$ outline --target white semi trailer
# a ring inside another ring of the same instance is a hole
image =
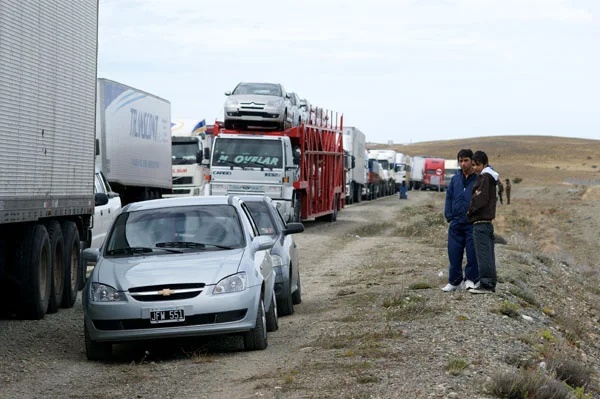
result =
[[[365,158],[366,139],[364,134],[357,127],[344,127],[343,132],[343,144],[344,150],[348,152],[349,156],[349,164],[347,168],[346,183],[346,203],[350,204],[356,202],[361,202],[363,191],[367,181],[368,157]]]
[[[97,125],[98,151],[96,164],[101,170],[115,192],[120,194],[123,205],[133,202],[161,198],[163,193],[171,193],[172,184],[171,141],[171,106],[169,101],[123,84],[106,79],[98,79]]]
[[[61,307],[73,307],[81,279],[80,247],[90,243],[90,229],[94,207],[94,156],[98,1],[94,0],[62,1],[54,2],[38,1],[1,0],[0,5],[0,294],[1,311],[27,319],[39,319]],[[109,202],[105,193],[98,196],[99,203]]]

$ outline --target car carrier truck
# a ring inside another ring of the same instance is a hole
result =
[[[309,120],[315,120],[315,124],[304,124],[281,131],[243,131],[222,129],[217,123],[214,128],[214,140],[211,157],[209,195],[244,194],[266,195],[272,197],[285,221],[298,221],[310,219],[335,221],[339,210],[345,205],[345,170],[343,162],[343,117],[319,109],[320,115],[309,115]]]
[[[97,123],[96,132],[98,140],[96,164],[101,170],[115,192],[119,193],[123,205],[138,201],[161,198],[163,193],[170,193],[172,188],[171,111],[170,102],[159,97],[108,79],[98,79]]]
[[[24,319],[40,319],[62,307],[72,307],[76,299],[81,276],[80,250],[82,243],[89,244],[94,202],[95,113],[98,1],[92,0],[50,2],[10,1],[1,0],[0,5],[0,289],[1,311]],[[100,204],[109,202],[106,193],[98,196]]]

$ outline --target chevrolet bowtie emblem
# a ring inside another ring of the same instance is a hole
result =
[[[161,290],[156,294],[164,296],[168,296],[175,293],[175,291],[168,288],[166,288]]]

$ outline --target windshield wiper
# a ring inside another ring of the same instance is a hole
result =
[[[138,254],[150,253],[154,252],[158,250],[176,253],[182,253],[182,251],[173,249],[162,248],[142,247],[127,247],[123,248],[119,248],[107,251],[107,254],[111,256],[114,255],[125,254],[129,254],[133,255]]]
[[[234,161],[226,160],[227,161],[222,161],[218,163],[224,163],[228,165],[233,169],[233,167],[241,167],[239,168],[244,169],[244,166],[239,163],[238,163]]]
[[[268,168],[271,170],[273,170],[273,166],[265,164],[266,163],[254,162],[250,162],[245,165],[247,166],[256,167],[260,167],[264,169],[264,168]]]

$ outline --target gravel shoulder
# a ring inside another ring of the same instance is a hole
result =
[[[528,369],[537,369],[555,359],[570,359],[590,371],[585,393],[599,399],[597,374],[600,370],[600,294],[597,249],[600,227],[600,199],[593,190],[562,186],[546,187],[514,187],[513,204],[499,208],[495,232],[507,244],[495,246],[500,283],[496,295],[476,296],[464,292],[444,293],[439,289],[447,279],[446,225],[441,216],[444,194],[433,192],[409,192],[409,199],[400,201],[396,196],[350,206],[340,212],[337,223],[306,223],[306,232],[295,236],[300,252],[303,299],[293,315],[281,318],[279,330],[269,335],[269,346],[265,351],[243,352],[238,338],[204,339],[119,345],[113,361],[100,363],[85,360],[81,303],[36,322],[0,319],[0,397],[147,398],[183,397],[264,398],[312,397],[329,398],[350,397],[361,398],[498,397],[491,388],[501,373],[518,373]]]

